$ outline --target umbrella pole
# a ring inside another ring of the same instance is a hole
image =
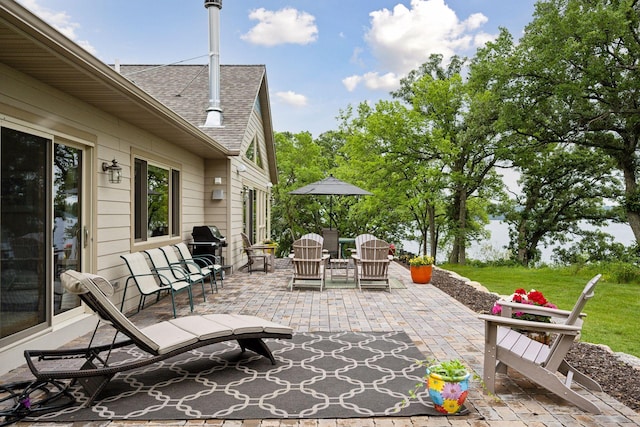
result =
[[[330,230],[332,230],[332,223],[333,219],[332,212],[332,203],[333,197],[334,196],[330,195],[330,215],[329,213]]]

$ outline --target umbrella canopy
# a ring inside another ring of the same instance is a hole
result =
[[[329,177],[302,187],[292,191],[288,194],[297,195],[326,195],[330,196],[339,195],[373,195],[368,191],[364,190],[356,186],[336,178],[331,175]],[[332,226],[333,217],[332,212],[332,197],[330,197],[330,209],[329,213],[330,223],[330,229]]]
[[[370,195],[373,194],[356,186],[343,181],[331,176],[292,191],[288,194],[297,195]]]

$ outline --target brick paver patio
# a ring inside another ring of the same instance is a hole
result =
[[[274,273],[236,271],[225,279],[224,288],[203,302],[198,291],[194,290],[195,312],[200,314],[218,312],[251,314],[292,326],[295,331],[379,331],[404,330],[426,356],[438,359],[460,358],[478,374],[482,373],[484,338],[484,326],[475,313],[433,286],[412,284],[408,270],[393,262],[389,273],[405,284],[406,288],[383,291],[359,291],[355,289],[301,290],[289,291],[288,284],[291,274],[284,261],[280,260]],[[522,378],[498,377],[498,396],[485,395],[480,380],[474,381],[466,404],[471,414],[463,417],[440,417],[296,420],[210,420],[130,422],[125,421],[81,423],[85,426],[110,426],[156,425],[255,426],[265,427],[288,426],[322,427],[337,426],[506,426],[640,426],[640,415],[604,393],[582,392],[602,410],[602,415],[589,414],[551,395]],[[159,303],[148,307],[131,318],[139,327],[171,317],[170,298],[165,298]],[[0,384],[31,376],[26,368],[19,368],[0,378]],[[179,315],[189,315],[188,303],[178,299]],[[71,423],[48,424],[46,425],[71,425]],[[21,421],[20,426],[32,424]],[[32,423],[41,427],[44,423]]]

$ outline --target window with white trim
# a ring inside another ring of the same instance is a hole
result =
[[[134,237],[136,242],[145,241],[155,238],[178,236],[180,232],[180,171],[171,167],[140,158],[135,158],[134,167],[134,198],[135,232]]]

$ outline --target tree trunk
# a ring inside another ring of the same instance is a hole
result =
[[[466,194],[462,188],[456,188],[453,198],[452,208],[453,210],[451,217],[454,221],[454,230],[453,228],[454,238],[452,248],[449,258],[449,262],[453,264],[464,264],[466,260],[465,254],[466,244]]]
[[[435,206],[430,205],[428,209],[429,223],[430,247],[430,255],[435,259],[437,255],[437,241],[435,211]]]
[[[637,243],[640,243],[640,194],[638,194],[638,187],[637,185],[634,166],[637,160],[635,155],[623,156],[617,159],[620,166],[623,172],[625,188],[625,196],[626,200],[625,209],[628,222],[631,228]]]

